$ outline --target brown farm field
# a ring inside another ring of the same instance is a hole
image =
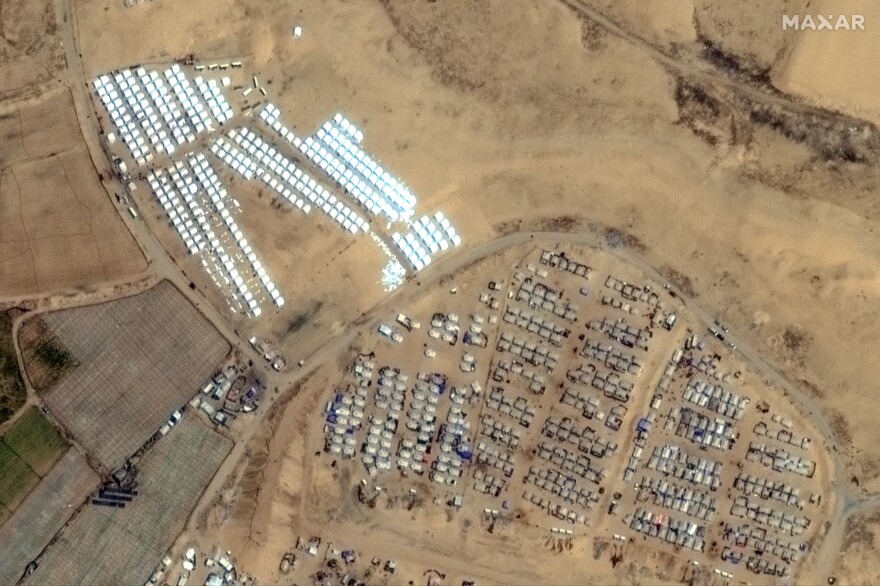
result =
[[[5,227],[0,239],[0,294],[4,297],[33,295],[42,292],[94,287],[97,283],[122,280],[146,270],[146,260],[99,181],[80,133],[70,94],[67,89],[58,89],[37,99],[4,107],[0,116],[0,135],[4,136],[0,150],[0,222]]]
[[[73,514],[86,497],[98,484],[99,478],[74,447],[66,452],[52,469],[30,493],[10,517],[9,522],[0,525],[0,542],[4,543],[4,551],[0,559],[0,583],[13,584],[22,576],[27,565],[35,559]]]
[[[28,380],[36,392],[40,393],[49,389],[76,365],[72,355],[62,344],[56,335],[51,333],[44,319],[38,314],[23,321],[18,332],[18,340],[22,355],[22,360],[26,367]]]
[[[0,7],[0,94],[46,95],[0,106],[0,300],[100,287],[144,272],[148,263],[98,179],[78,126],[70,90],[56,81],[67,48],[76,91],[96,75],[135,64],[160,67],[193,53],[196,63],[241,60],[230,87],[257,74],[285,123],[303,137],[338,110],[364,130],[364,147],[418,194],[417,214],[445,211],[464,242],[388,297],[376,283],[383,257],[373,243],[329,233],[323,220],[282,213],[266,194],[221,172],[223,182],[241,205],[241,226],[277,282],[287,304],[253,321],[225,314],[237,336],[266,335],[288,356],[289,370],[269,377],[281,395],[303,379],[294,364],[319,365],[309,387],[266,429],[248,430],[219,501],[192,539],[224,538],[243,551],[242,564],[278,582],[277,558],[295,542],[299,519],[305,532],[330,530],[362,551],[402,559],[401,574],[376,578],[377,583],[423,579],[422,568],[436,560],[466,579],[472,561],[487,558],[479,577],[503,583],[586,580],[580,561],[601,563],[593,578],[633,583],[712,582],[709,565],[697,572],[673,546],[641,547],[633,533],[611,545],[611,534],[639,525],[612,521],[589,527],[601,539],[550,539],[534,511],[517,508],[497,527],[478,513],[505,504],[479,496],[476,516],[458,518],[440,508],[405,509],[400,501],[451,497],[425,481],[412,492],[386,497],[379,511],[363,511],[354,493],[364,468],[310,463],[323,444],[317,413],[351,361],[352,343],[374,346],[377,321],[410,310],[426,324],[436,301],[461,282],[474,284],[469,264],[537,238],[591,238],[593,249],[637,252],[639,266],[657,269],[690,299],[701,334],[713,319],[731,332],[719,349],[762,366],[756,397],[784,388],[799,406],[746,420],[755,434],[789,434],[784,449],[829,456],[833,471],[820,462],[815,482],[793,480],[815,519],[800,543],[787,538],[780,552],[808,552],[802,575],[823,583],[836,571],[842,583],[871,582],[880,484],[880,432],[872,406],[880,371],[875,349],[880,339],[880,203],[880,145],[875,34],[781,31],[783,13],[863,10],[855,1],[753,0],[730,6],[713,0],[609,0],[311,1],[151,0],[131,9],[118,0],[60,1],[61,20],[48,0],[11,0]],[[50,412],[107,472],[122,463],[194,392],[230,347],[192,308],[157,298],[165,284],[141,296],[44,314],[21,332],[28,372]],[[47,555],[34,581],[138,581],[179,528],[177,518],[134,540],[128,531],[166,513],[152,502],[128,516],[88,507]],[[129,223],[153,258],[156,239],[172,258],[155,258],[154,274],[191,285],[222,313],[225,306],[194,256],[187,256],[143,182],[135,197],[144,223]],[[166,437],[144,458],[145,487],[159,477],[166,492],[176,469],[159,464],[165,450],[193,457]],[[226,452],[225,439],[181,497],[169,506],[183,519]],[[90,540],[108,552],[117,540],[124,543],[123,568],[70,563]],[[741,441],[730,459],[760,458],[745,469],[776,466],[776,458]],[[36,484],[22,461],[0,451],[0,459],[23,470],[2,487],[9,492]],[[410,375],[432,364],[424,346],[404,350]],[[187,427],[200,424],[188,412],[178,433],[202,448],[213,441]],[[756,507],[727,503],[723,518],[763,515]],[[815,441],[791,449],[790,418]],[[775,577],[746,575],[745,562],[735,568],[737,581],[776,582]],[[631,409],[621,451],[634,452]],[[647,403],[656,381],[640,381],[637,400]],[[458,296],[449,305],[463,316],[472,310]],[[506,258],[492,269],[504,274],[520,259]],[[458,348],[446,366],[465,373]],[[0,520],[22,500],[0,501]],[[733,503],[757,503],[749,487]],[[712,549],[725,548],[714,522]],[[612,495],[603,494],[600,509],[609,510]],[[623,459],[609,469],[619,481]],[[625,508],[636,503],[629,484]],[[880,10],[866,6],[869,23]],[[260,125],[241,116],[233,124]]]
[[[137,584],[144,583],[184,523],[195,502],[231,447],[231,442],[210,429],[195,416],[187,415],[168,436],[164,437],[148,452],[139,465],[137,479],[138,494],[122,509],[87,504],[64,529],[56,541],[48,547],[39,561],[39,569],[26,580],[25,584]]]
[[[147,292],[102,304],[47,313],[42,316],[51,332],[78,364],[43,395],[49,410],[90,454],[108,470],[114,470],[153,436],[170,414],[198,392],[199,388],[230,351],[230,345],[204,317],[199,314],[173,285],[165,280]]]

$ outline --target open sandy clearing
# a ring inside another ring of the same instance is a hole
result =
[[[10,0],[4,3],[0,16],[0,97],[18,94],[27,91],[27,86],[50,81],[64,68],[65,62],[58,32],[59,25],[55,10],[55,3],[51,0]]]
[[[880,89],[880,76],[874,66],[880,58],[880,47],[876,42],[877,30],[880,25],[880,7],[875,3],[858,2],[853,0],[819,2],[802,11],[795,11],[785,14],[812,15],[834,15],[833,24],[839,15],[859,15],[864,17],[865,29],[856,31],[840,30],[789,30],[785,32],[788,45],[773,67],[772,76],[774,84],[780,89],[831,109],[843,111],[880,125],[880,108],[875,97]]]

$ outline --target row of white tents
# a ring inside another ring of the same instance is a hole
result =
[[[94,79],[95,90],[136,163],[143,167],[157,155],[174,155],[182,144],[193,143],[201,133],[212,133],[235,116],[222,88],[230,82],[197,76],[192,81],[176,63],[162,73],[140,67],[120,70]],[[432,256],[462,241],[442,212],[413,221],[416,199],[410,189],[361,148],[364,132],[339,112],[303,141],[280,122],[280,109],[269,103],[259,110],[259,118],[297,152],[302,153],[369,213],[409,225],[404,234],[393,233],[392,241],[411,267],[420,270],[432,262]],[[202,262],[237,310],[259,316],[259,297],[250,289],[249,275],[261,282],[260,286],[279,307],[284,302],[235,222],[233,212],[238,204],[226,192],[202,153],[175,163],[170,170],[151,173],[149,184],[190,253],[202,255]],[[236,128],[210,142],[210,150],[222,163],[247,180],[259,179],[281,197],[307,215],[316,206],[349,233],[370,232],[369,222],[354,207],[337,197],[297,165],[292,158],[250,128]],[[391,269],[383,278],[398,283],[406,273],[395,253],[390,253]],[[232,201],[235,207],[228,207],[225,202]]]
[[[136,116],[129,111],[127,101],[110,76],[103,76],[94,81],[94,86],[98,96],[108,113],[122,141],[126,144],[132,157],[140,164],[152,159],[152,155]]]
[[[360,143],[363,139],[363,133],[339,112],[312,136],[302,141],[280,121],[280,111],[274,104],[268,104],[259,112],[260,119],[291,145],[303,153],[352,196],[366,209],[374,215],[384,215],[393,221],[404,221],[410,225],[410,230],[402,235],[395,232],[392,236],[393,241],[407,259],[408,263],[418,271],[429,265],[434,254],[461,244],[461,239],[449,220],[441,211],[432,216],[425,216],[414,222],[410,220],[415,209],[416,198],[404,184],[392,176],[361,148]]]
[[[195,79],[196,85],[210,109],[215,119],[222,125],[233,117],[233,111],[219,86],[217,80],[213,79],[205,79],[198,75]],[[227,82],[229,78],[225,78]]]
[[[253,293],[259,288],[263,289],[277,307],[282,307],[285,301],[235,221],[234,215],[239,204],[229,197],[212,167],[202,153],[188,155],[185,161],[178,161],[169,169],[156,171],[147,178],[153,192],[166,211],[192,253],[201,253],[203,265],[218,285],[223,289],[233,310],[243,311],[255,317],[261,314],[260,303],[262,295]]]
[[[315,135],[301,140],[279,121],[280,109],[268,103],[260,112],[260,118],[286,141],[304,154],[353,197],[373,215],[384,215],[393,221],[407,221],[412,215],[417,199],[404,184],[392,176],[376,161],[360,148],[359,142],[363,139],[363,133],[338,112],[332,120],[325,122]]]
[[[369,227],[367,221],[354,210],[327,190],[314,179],[297,167],[292,160],[276,149],[255,132],[247,128],[230,130],[227,137],[238,145],[249,160],[256,163],[254,174],[281,197],[287,200],[305,213],[309,212],[314,204],[344,229],[353,234],[363,231],[367,231]],[[248,166],[248,160],[237,162],[238,166]]]
[[[240,176],[246,180],[253,179],[258,167],[257,163],[236,145],[232,143],[224,137],[219,137],[211,142],[211,151],[225,164]]]
[[[424,216],[412,224],[410,231],[403,235],[396,232],[392,234],[392,240],[401,251],[411,265],[418,271],[431,264],[433,255],[439,252],[461,244],[461,238],[441,210],[433,216]]]
[[[124,69],[97,77],[93,83],[95,91],[132,156],[140,166],[151,161],[155,153],[172,155],[179,145],[193,142],[199,133],[214,130],[214,123],[222,124],[232,117],[233,111],[216,81],[197,78],[198,94],[180,66],[175,64],[160,75],[156,70],[149,71],[142,67],[134,69]]]

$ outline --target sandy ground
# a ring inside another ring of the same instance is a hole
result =
[[[661,0],[650,5],[634,0],[619,2],[607,0],[592,0],[586,2],[617,22],[639,31],[640,34],[654,42],[665,45],[677,43],[687,43],[695,41],[697,37],[695,7],[693,1]],[[589,42],[596,38],[597,28],[584,25],[585,41]]]
[[[876,559],[877,541],[880,537],[880,516],[876,511],[871,513],[864,513],[853,516],[846,525],[846,541],[840,556],[837,561],[835,571],[841,584],[856,584],[865,585],[876,584],[880,579],[880,571]]]
[[[651,542],[611,546],[612,533],[629,533],[616,518],[604,514],[608,504],[603,500],[587,527],[567,525],[576,532],[570,546],[548,538],[548,528],[558,522],[520,500],[520,470],[527,470],[533,438],[525,441],[510,488],[495,500],[476,493],[467,479],[454,488],[443,489],[423,479],[403,479],[392,473],[377,480],[389,494],[374,509],[358,504],[353,492],[365,473],[359,461],[330,465],[331,456],[322,455],[323,441],[320,418],[314,415],[343,383],[342,373],[357,351],[377,351],[376,365],[391,364],[411,374],[420,369],[450,373],[450,385],[459,385],[473,377],[485,382],[491,350],[467,349],[478,356],[478,373],[464,376],[455,368],[462,349],[438,348],[438,358],[428,359],[422,355],[422,341],[432,345],[424,330],[407,334],[401,346],[380,342],[371,328],[356,340],[349,351],[331,359],[298,387],[296,397],[288,404],[274,405],[266,426],[248,445],[247,455],[207,515],[177,541],[180,547],[195,540],[203,550],[215,545],[233,550],[244,570],[267,582],[303,581],[319,567],[299,553],[301,568],[288,578],[274,570],[285,552],[292,550],[299,536],[318,535],[342,548],[353,547],[363,556],[393,557],[414,576],[431,567],[448,574],[449,584],[468,577],[483,583],[579,583],[588,578],[597,582],[658,583],[687,579],[689,552],[666,550]],[[487,310],[475,301],[489,280],[505,281],[509,271],[535,248],[528,245],[512,248],[452,276],[442,289],[388,311],[387,323],[398,309],[427,326],[434,311],[455,312],[462,316]],[[742,369],[742,379],[736,385],[756,402],[765,398],[786,417],[795,417],[795,430],[816,437],[808,421],[800,420],[764,381],[725,349],[717,349],[724,357],[725,368]],[[800,485],[805,496],[816,490],[827,493],[824,504],[804,511],[815,523],[804,539],[812,543],[825,515],[833,509],[834,497],[828,493],[828,471],[818,444],[809,456],[818,460],[820,466],[812,483],[788,476],[786,480]],[[601,273],[608,271],[631,282],[644,282],[640,272],[591,249],[566,249],[574,258],[585,259]],[[480,514],[484,507],[498,507],[502,499],[512,499],[515,517],[490,532]],[[541,422],[559,398],[553,383],[544,398],[525,395],[538,404]],[[649,355],[661,361],[648,369],[651,373],[666,360],[674,341],[685,334],[681,329]],[[646,394],[628,403],[631,412],[623,428],[630,429],[651,398]],[[606,495],[621,489],[628,506],[632,499],[630,484],[619,482],[622,469],[615,468]],[[752,411],[742,424],[740,450],[744,448],[758,414]],[[442,505],[456,494],[465,494],[466,507],[456,512]],[[424,503],[409,510],[402,502],[412,486]],[[626,456],[632,441],[624,435],[615,435]],[[680,328],[693,327],[690,315],[680,313]],[[615,568],[609,559],[623,550],[622,563]],[[720,491],[720,516],[730,508]],[[570,566],[571,559],[594,560],[588,565]],[[539,436],[540,425],[535,425],[529,435]],[[494,326],[487,326],[486,334],[495,337]],[[731,566],[740,578],[749,575]],[[582,303],[582,319],[590,316]],[[455,296],[446,290],[454,285]]]
[[[56,76],[62,72],[65,66],[64,54],[59,41],[58,29],[59,25],[53,0],[6,0],[0,8],[0,88],[0,97],[13,96],[31,92],[29,86],[57,80]]]
[[[4,228],[0,240],[0,297],[23,296],[93,286],[98,283],[133,277],[147,268],[146,260],[99,182],[78,128],[70,94],[66,87],[49,92],[39,99],[20,102],[5,108],[0,120],[4,141],[0,151],[0,220]]]
[[[830,2],[826,0],[800,14],[864,15],[865,31],[810,31],[786,31],[788,49],[780,55],[772,70],[773,83],[782,90],[805,98],[830,109],[843,111],[880,124],[880,110],[876,98],[880,85],[880,76],[873,65],[880,59],[880,47],[876,42],[877,29],[880,25],[880,4],[850,0]]]
[[[308,131],[338,108],[363,127],[366,147],[411,185],[420,198],[420,212],[444,208],[471,247],[509,229],[560,225],[580,230],[587,222],[617,227],[635,236],[651,265],[679,270],[702,302],[822,402],[846,449],[854,488],[880,490],[880,432],[870,409],[859,408],[871,401],[880,366],[874,358],[878,301],[877,186],[877,165],[830,161],[745,117],[746,140],[705,141],[681,123],[675,96],[676,80],[640,46],[583,23],[562,5],[522,1],[506,3],[340,2],[257,4],[195,0],[185,3],[157,0],[130,10],[114,0],[77,3],[77,26],[88,73],[196,53],[202,57],[239,57],[264,80],[288,125]],[[688,3],[666,18],[640,12],[630,2],[617,12],[633,27],[649,27],[651,40],[686,40],[701,31],[762,69],[773,65],[776,84],[789,79],[809,98],[839,103],[831,88],[848,88],[830,69],[850,43],[868,63],[873,50],[851,33],[805,33],[787,58],[788,39],[781,37],[779,12],[801,8],[781,1],[747,10],[695,4],[695,28],[688,27]],[[871,90],[870,73],[860,74],[860,59],[847,59],[842,72]],[[860,91],[850,91],[842,108],[871,115]],[[303,309],[321,297],[306,285],[291,294]],[[317,348],[328,334],[320,328],[298,343]],[[332,323],[338,302],[313,316],[316,323]],[[289,33],[295,23],[304,26],[304,38],[295,41]],[[817,77],[807,64],[817,63],[825,73]],[[740,114],[736,112],[722,122],[732,127]],[[0,120],[5,137],[15,128]]]
[[[803,13],[812,9],[806,7],[811,4],[808,0],[748,0],[734,4],[704,0],[696,0],[695,5],[695,24],[701,37],[726,53],[737,57],[746,68],[756,73],[765,71],[775,64],[779,52],[793,40],[781,30],[781,15]]]

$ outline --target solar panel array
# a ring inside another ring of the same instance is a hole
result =
[[[256,317],[262,313],[260,303],[267,295],[277,307],[282,307],[285,301],[235,221],[238,203],[228,195],[213,168],[202,153],[189,154],[184,161],[178,161],[168,169],[153,171],[147,178],[153,193],[164,209],[191,254],[199,254],[203,265],[215,283],[223,290],[231,309]]]
[[[438,212],[433,216],[424,216],[410,225],[410,231],[403,235],[396,232],[392,234],[392,240],[416,271],[422,270],[432,262],[433,255],[448,248],[460,245],[461,239],[452,225],[442,212]]]
[[[199,95],[195,90],[179,65],[175,64],[161,74],[156,71],[149,71],[142,67],[135,69],[124,69],[98,77],[92,84],[101,102],[107,111],[121,138],[138,164],[143,165],[152,160],[155,153],[172,155],[181,144],[193,142],[199,133],[213,130],[215,121],[220,126],[232,117],[233,112],[216,80],[196,79]]]

